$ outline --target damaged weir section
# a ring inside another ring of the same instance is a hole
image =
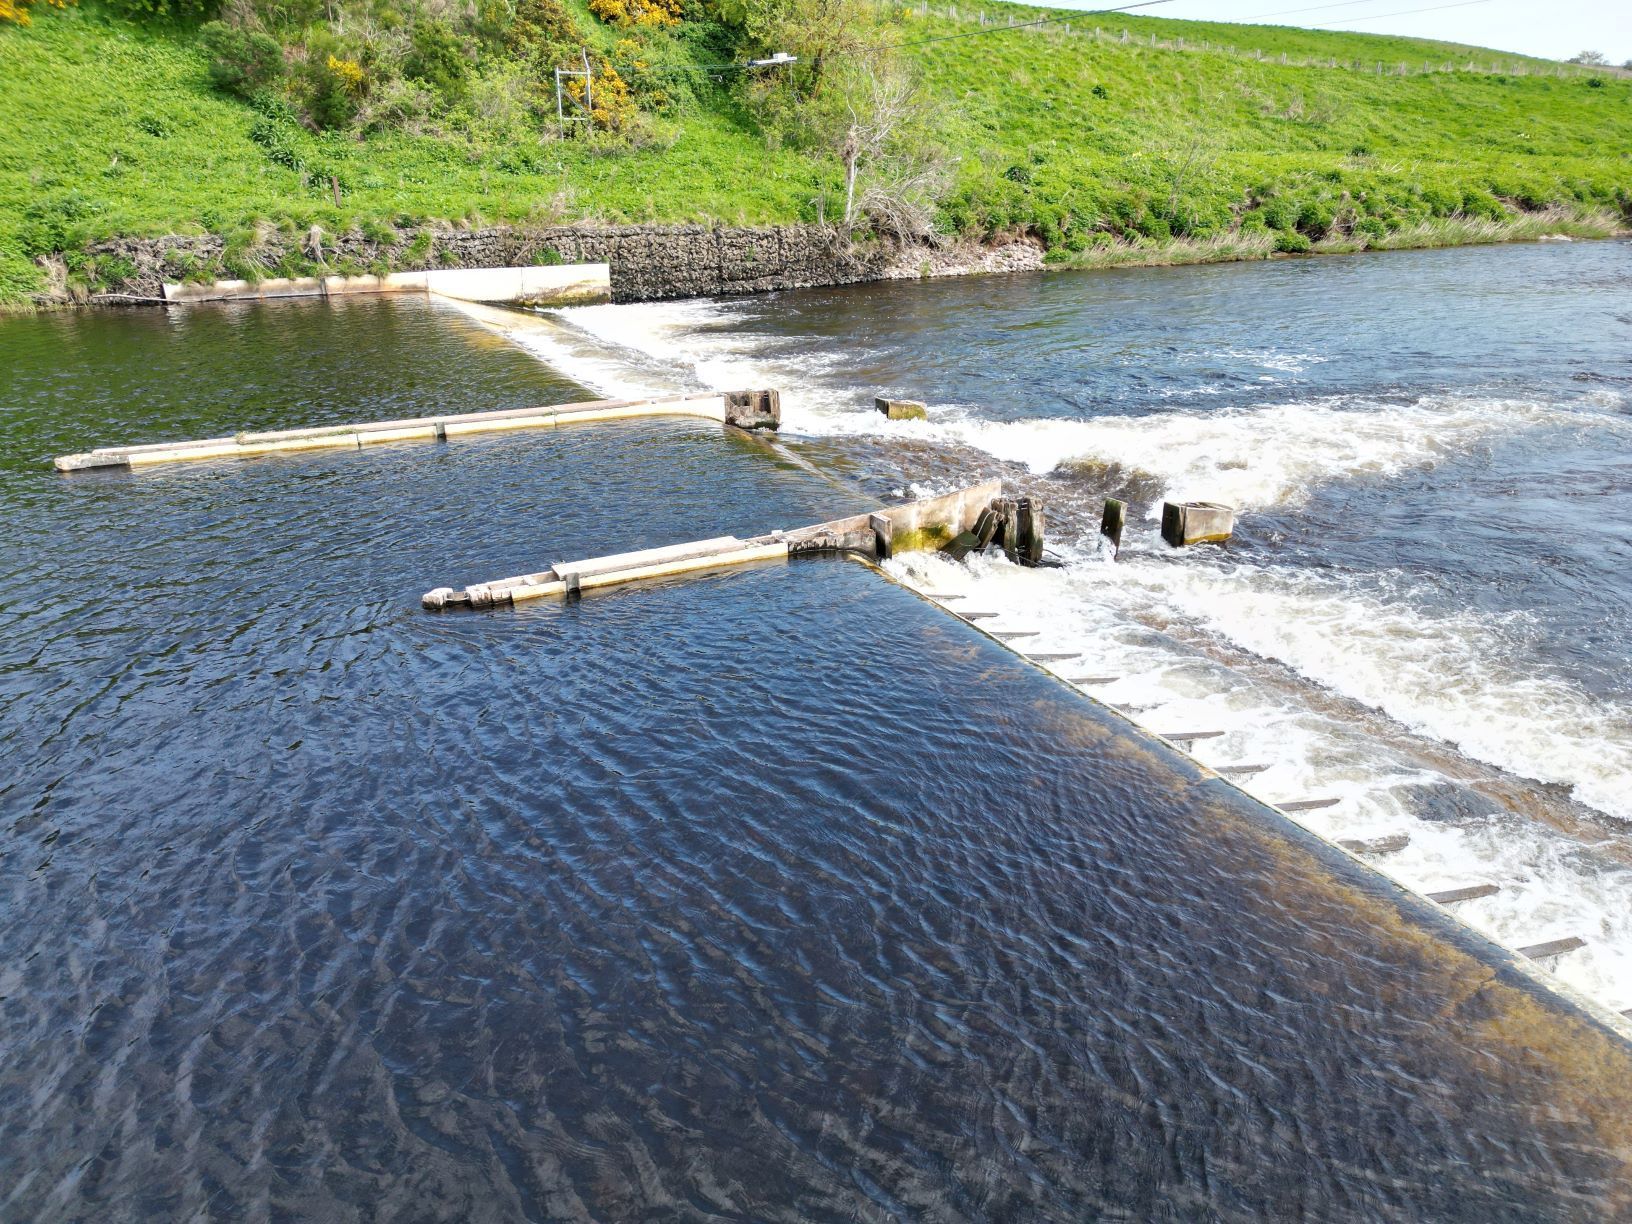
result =
[[[571,596],[584,591],[641,580],[813,554],[848,554],[875,561],[905,552],[946,550],[960,557],[985,544],[997,543],[1023,564],[1033,564],[1042,556],[1042,511],[1028,498],[1002,497],[1000,481],[990,481],[947,494],[788,531],[777,531],[743,540],[732,536],[558,564],[539,572],[469,586],[461,591],[442,586],[426,593],[421,600],[426,609],[485,608],[514,604],[537,598]]]

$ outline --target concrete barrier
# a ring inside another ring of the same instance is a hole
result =
[[[890,420],[927,420],[927,406],[919,401],[890,399],[886,397],[875,397],[875,409]]]
[[[695,416],[749,429],[777,428],[780,421],[779,394],[773,390],[747,392],[707,393],[642,400],[611,400],[253,433],[190,441],[104,448],[55,458],[54,467],[63,472],[100,468],[131,468],[182,461],[263,456],[276,453],[320,449],[359,449],[366,445],[414,440],[441,441],[478,434],[667,415]]]
[[[520,267],[424,270],[375,275],[274,279],[260,281],[224,280],[206,284],[164,283],[164,301],[179,304],[220,301],[406,293],[432,294],[462,301],[547,306],[599,304],[611,301],[610,267],[605,262]]]
[[[1161,533],[1164,540],[1174,548],[1201,543],[1222,543],[1227,541],[1233,532],[1234,512],[1232,508],[1218,503],[1203,502],[1163,503]]]
[[[729,536],[555,565],[539,572],[469,586],[460,591],[447,586],[434,589],[422,596],[422,605],[432,611],[459,607],[486,608],[554,596],[566,596],[597,588],[641,580],[823,552],[851,552],[874,558],[888,555],[889,547],[930,550],[953,538],[1001,492],[1000,482],[993,481],[937,497],[789,531],[779,531],[745,540]]]

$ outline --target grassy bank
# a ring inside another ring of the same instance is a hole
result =
[[[1614,229],[1632,210],[1632,82],[1614,76],[1546,75],[1554,66],[1474,49],[1398,38],[1092,15],[1038,32],[1010,31],[900,48],[917,88],[911,106],[940,160],[932,207],[935,229],[964,239],[1032,235],[1057,263],[1101,265],[1420,245]],[[86,257],[86,244],[109,236],[215,232],[227,240],[221,268],[177,270],[177,276],[230,273],[233,253],[260,245],[270,227],[288,235],[398,229],[430,222],[527,224],[569,220],[754,224],[832,219],[844,198],[840,151],[826,135],[782,123],[730,74],[693,74],[622,132],[563,141],[548,121],[516,104],[528,86],[504,60],[475,61],[461,95],[405,121],[318,130],[309,116],[232,96],[213,86],[196,24],[132,22],[92,6],[41,11],[29,28],[0,27],[0,77],[8,81],[8,136],[0,155],[0,305],[22,306],[47,291],[51,278],[80,292],[119,283],[119,261]],[[1051,13],[1016,6],[959,4],[885,18],[886,37],[903,44]],[[686,21],[652,36],[680,67],[720,56],[719,23],[699,23],[714,39],[690,38]],[[629,33],[569,5],[585,39],[610,53]],[[294,260],[284,271],[318,270],[322,255]]]

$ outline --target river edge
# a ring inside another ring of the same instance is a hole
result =
[[[1023,271],[1172,266],[1531,241],[1603,239],[1632,236],[1630,221],[1612,212],[1555,206],[1500,221],[1461,216],[1435,219],[1376,238],[1346,233],[1310,243],[1307,251],[1282,251],[1283,236],[1271,231],[1238,231],[1205,240],[1175,239],[1157,245],[1111,242],[1076,252],[1047,252],[1039,240],[1026,236],[937,244],[847,240],[834,226],[739,227],[696,225],[421,227],[411,231],[327,233],[316,227],[298,236],[263,226],[251,246],[234,248],[214,234],[109,239],[87,247],[72,273],[65,257],[44,260],[49,287],[24,304],[0,304],[0,316],[76,307],[163,304],[163,283],[290,276],[383,274],[387,272],[605,262],[610,266],[614,301],[625,303],[770,292],[778,290]]]

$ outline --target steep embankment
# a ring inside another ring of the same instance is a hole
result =
[[[904,48],[921,81],[915,106],[933,119],[949,175],[937,209],[940,230],[969,240],[1026,237],[1058,262],[1148,262],[1488,239],[1554,230],[1601,233],[1625,220],[1632,195],[1632,82],[1477,50],[1405,39],[1089,15],[1039,30],[986,34]],[[747,226],[809,224],[834,213],[843,192],[835,149],[772,143],[728,87],[702,91],[625,142],[559,140],[535,123],[525,138],[489,112],[507,96],[501,87],[434,119],[372,133],[312,131],[212,90],[194,31],[123,23],[90,8],[43,12],[30,28],[0,27],[0,78],[8,83],[8,133],[0,158],[0,307],[146,287],[155,279],[408,267],[461,257],[437,229],[502,225],[522,234],[564,222]],[[966,4],[907,13],[897,25],[904,42],[1033,19],[1048,10]],[[190,241],[135,248],[106,239],[187,235]]]

